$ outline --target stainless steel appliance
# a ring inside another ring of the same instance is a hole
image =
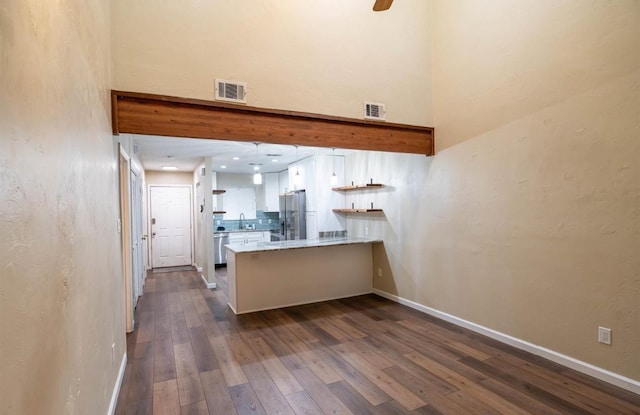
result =
[[[214,232],[214,258],[215,266],[217,267],[226,265],[227,261],[227,251],[225,245],[229,244],[229,232]]]
[[[280,240],[306,239],[306,195],[305,190],[297,190],[280,195]]]

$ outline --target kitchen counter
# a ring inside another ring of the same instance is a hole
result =
[[[237,243],[225,245],[227,249],[235,253],[242,253],[285,250],[329,246],[358,244],[379,242],[383,241],[374,239],[358,237],[338,237],[331,238],[295,240],[267,242],[249,243]]]
[[[236,314],[279,308],[365,294],[372,292],[373,272],[373,253],[372,244],[382,242],[375,239],[352,237],[338,237],[309,240],[294,240],[278,242],[234,243],[226,245],[227,253],[227,268],[229,305]]]

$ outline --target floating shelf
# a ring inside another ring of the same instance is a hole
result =
[[[356,185],[346,186],[336,187],[332,188],[332,190],[337,191],[346,191],[357,190],[374,189],[378,189],[385,186],[383,184],[375,183],[369,183],[371,184]]]
[[[226,211],[213,211],[214,216],[216,214],[226,214]]]
[[[358,208],[346,208],[342,209],[333,209],[333,212],[340,213],[368,213],[381,212],[384,210],[380,209],[376,209]]]
[[[226,192],[226,190],[220,189],[216,189],[212,190],[213,195],[217,195],[222,194]]]

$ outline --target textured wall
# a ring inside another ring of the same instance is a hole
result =
[[[149,0],[134,1],[116,0],[112,2],[114,82],[117,89],[213,100],[214,93],[214,77],[248,82],[248,105],[362,118],[364,100],[386,103],[388,121],[431,126],[433,121],[431,103],[431,71],[428,0],[407,0],[396,2],[390,10],[383,13],[373,13],[371,0],[289,0],[269,1],[265,0],[180,2]]]
[[[640,197],[640,93],[639,2],[482,2],[489,9],[486,14],[476,10],[477,3],[435,3],[435,62],[451,71],[434,70],[437,139],[446,146],[463,141],[431,157],[364,152],[348,157],[346,179],[361,182],[372,176],[390,187],[352,197],[358,205],[372,202],[385,209],[385,217],[348,217],[349,233],[384,238],[385,251],[376,251],[375,268],[383,267],[384,278],[375,278],[375,287],[640,381]],[[613,328],[613,346],[597,344],[597,326]],[[568,39],[590,32],[571,48]],[[543,49],[548,60],[538,61],[535,52]],[[469,85],[468,95],[459,90],[460,85]],[[577,81],[584,78],[594,81],[590,86]],[[574,58],[580,62],[579,69],[573,67]],[[498,15],[505,25],[495,24]],[[533,51],[530,57],[519,48]],[[517,31],[509,22],[518,21]],[[555,98],[550,100],[550,85]]]
[[[116,220],[119,216],[117,159],[110,132],[110,49],[109,6],[107,1],[81,2],[48,2],[25,0],[5,0],[0,7],[0,270],[0,414],[106,414],[125,347],[125,323],[120,254],[120,237],[116,232]],[[112,359],[112,342],[116,346]]]

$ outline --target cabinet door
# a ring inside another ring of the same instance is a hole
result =
[[[285,170],[278,173],[278,177],[279,193],[280,194],[286,193],[289,189],[289,175],[288,170]]]
[[[317,213],[308,211],[306,214],[306,225],[307,239],[318,239],[317,217]]]
[[[279,212],[279,184],[278,173],[268,173],[264,175],[265,182],[264,180],[265,202],[264,211],[269,212]]]

